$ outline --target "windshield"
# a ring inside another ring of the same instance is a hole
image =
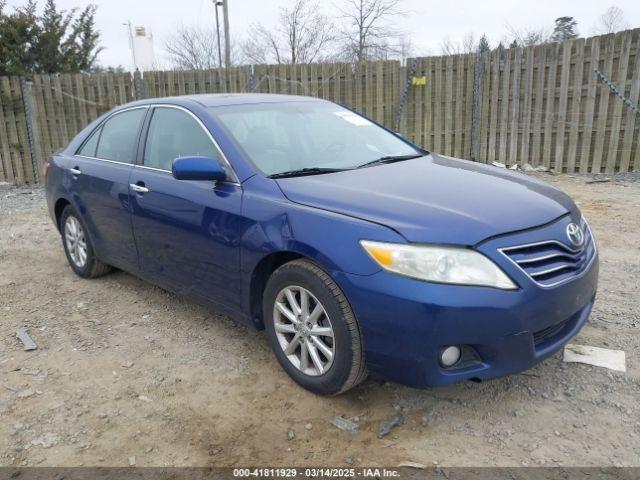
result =
[[[363,117],[337,105],[326,102],[293,102],[289,103],[268,103],[212,108],[213,112],[235,139],[258,169],[268,176],[305,169],[327,169],[331,171],[355,168],[383,157],[410,156],[419,156],[421,152]]]

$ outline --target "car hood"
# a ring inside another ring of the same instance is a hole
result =
[[[435,154],[429,154],[416,159],[353,170],[319,175],[277,179],[278,184],[287,198],[293,202],[351,216],[390,227],[412,242],[472,245],[493,236],[543,225],[578,209],[568,196],[544,182],[517,172]]]

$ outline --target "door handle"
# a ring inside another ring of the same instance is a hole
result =
[[[81,171],[78,167],[74,167],[69,169],[70,173],[75,176],[81,175],[82,172]]]
[[[144,186],[136,184],[131,184],[129,185],[131,189],[131,190],[135,191],[135,192],[143,194],[149,192],[149,189]]]

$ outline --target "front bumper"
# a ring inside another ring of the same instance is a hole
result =
[[[597,253],[587,267],[572,280],[552,288],[545,288],[535,283],[505,258],[494,255],[493,259],[521,286],[518,290],[510,291],[487,288],[427,283],[383,271],[367,277],[341,273],[336,278],[350,301],[361,327],[367,364],[371,374],[418,388],[447,385],[465,380],[484,380],[516,373],[526,370],[555,352],[577,334],[589,317],[596,296],[598,271]],[[467,354],[459,364],[451,368],[443,368],[439,362],[439,352],[447,345],[463,345]],[[477,248],[495,252],[502,240],[498,239]]]

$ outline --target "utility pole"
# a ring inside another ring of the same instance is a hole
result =
[[[130,20],[125,23],[122,24],[127,27],[129,43],[130,48],[131,52],[133,65],[132,72],[136,70],[137,68],[135,53],[134,43],[132,31],[132,26]]]
[[[225,65],[228,69],[231,65],[230,54],[230,36],[229,27],[228,4],[228,0],[223,0],[223,8],[224,22],[225,44]]]
[[[212,0],[214,5],[215,13],[216,26],[217,38],[218,56],[219,64],[219,68],[222,68],[222,56],[221,45],[220,32],[219,23],[218,6],[224,5],[222,1]]]

